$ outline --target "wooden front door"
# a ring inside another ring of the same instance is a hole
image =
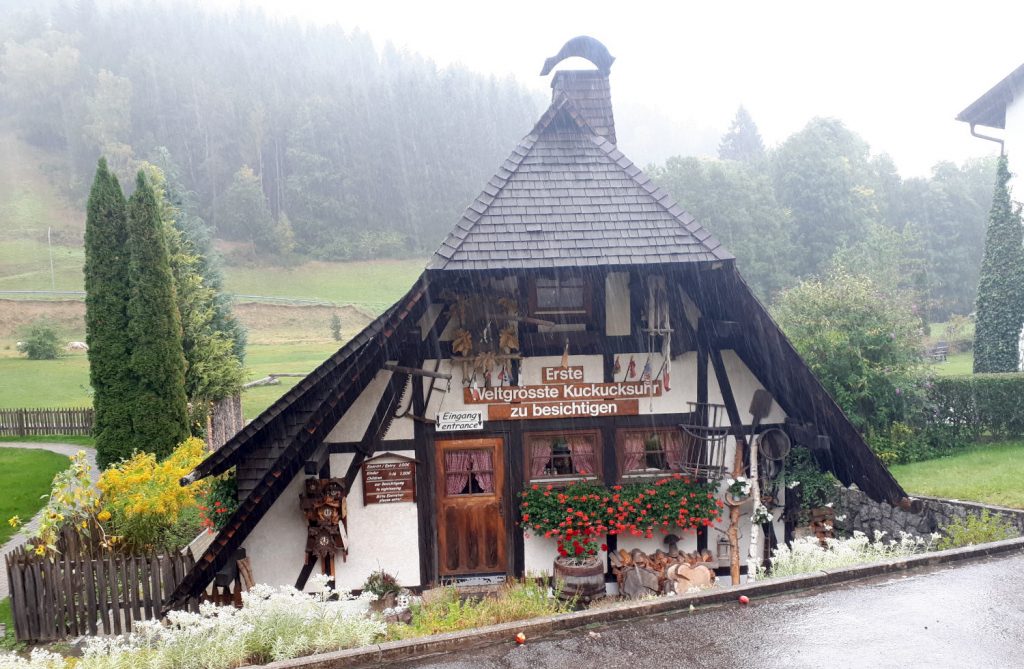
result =
[[[439,571],[442,576],[469,574],[503,573],[507,571],[506,529],[504,514],[504,473],[503,442],[501,438],[437,441],[438,531]]]

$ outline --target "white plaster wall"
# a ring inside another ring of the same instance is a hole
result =
[[[611,272],[606,276],[605,285],[605,304],[606,336],[627,336],[631,333],[630,308],[629,274],[625,272]]]
[[[307,525],[299,504],[299,496],[302,491],[304,475],[300,474],[294,478],[248,536],[243,545],[251,562],[255,582],[274,585],[294,585],[304,564],[305,550],[307,535]]]
[[[1024,179],[1024,137],[1024,96],[1019,96],[1007,105],[1005,128],[1003,133],[1004,147],[1008,160],[1009,168],[1013,176],[1010,182],[1012,199],[1017,202],[1024,202]],[[985,128],[978,129],[985,135]]]
[[[383,569],[396,577],[403,586],[420,586],[420,567],[417,503],[411,502],[363,505],[362,475],[359,475],[348,497],[348,528],[350,551],[346,562],[336,561],[337,584],[339,588],[359,589],[369,574],[378,569]],[[330,458],[331,472],[345,472],[354,456],[350,454],[332,454]],[[412,458],[416,454],[412,451],[393,451],[397,454]],[[298,523],[304,526],[300,516]]]

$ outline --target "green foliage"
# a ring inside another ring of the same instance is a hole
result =
[[[936,546],[938,550],[942,550],[998,541],[1013,538],[1020,534],[1009,519],[1001,515],[991,513],[988,509],[983,509],[980,514],[969,514],[964,518],[956,520],[940,529],[944,536],[938,542]]]
[[[37,319],[19,331],[20,342],[18,348],[31,360],[52,360],[58,358],[63,352],[61,338],[56,327],[44,319]]]
[[[948,344],[950,349],[950,353],[967,352],[973,350],[974,336],[974,321],[972,317],[953,314],[950,318],[946,325],[943,338]]]
[[[342,338],[342,326],[340,316],[336,313],[332,313],[330,321],[330,331],[333,340],[341,342]]]
[[[430,252],[486,177],[537,119],[538,97],[509,79],[499,80],[457,66],[441,68],[427,59],[391,48],[376,49],[367,34],[334,25],[307,26],[254,12],[208,13],[200,2],[167,5],[113,5],[82,19],[56,20],[64,6],[47,3],[32,8],[38,19],[16,30],[13,22],[0,22],[0,78],[4,80],[2,116],[21,136],[70,158],[72,173],[61,178],[75,193],[97,154],[104,153],[120,173],[160,146],[183,163],[183,186],[196,194],[198,212],[221,227],[220,207],[240,167],[250,165],[273,217],[233,221],[241,226],[230,234],[286,252],[289,228],[301,253],[337,258],[361,257],[356,253],[393,253],[396,246],[375,244],[372,236],[352,245],[362,232],[386,233],[403,255]]]
[[[838,498],[837,488],[838,482],[832,473],[821,470],[808,449],[799,447],[791,449],[785,463],[786,481],[799,496],[802,510],[806,510],[822,507],[836,502]]]
[[[864,432],[886,427],[895,420],[904,420],[923,394],[921,321],[901,296],[883,293],[869,278],[851,275],[840,269],[823,280],[809,280],[783,293],[772,312],[798,351],[853,423]]]
[[[748,111],[741,105],[738,109],[729,129],[722,138],[718,151],[718,157],[723,160],[733,160],[743,162],[755,162],[765,158],[765,148],[757,127]]]
[[[1010,176],[1006,156],[1001,156],[997,165],[997,175],[990,213],[977,297],[974,366],[974,373],[1013,372],[1019,369],[1019,337],[1024,319],[1024,292],[1021,287],[1024,282],[1024,232],[1019,212],[1011,203],[1008,187]]]
[[[388,573],[381,569],[378,569],[370,574],[363,585],[363,590],[373,593],[379,600],[390,594],[398,594],[402,589],[396,577]]]
[[[564,613],[572,610],[574,601],[563,602],[557,597],[549,596],[547,586],[530,577],[520,581],[509,582],[497,595],[480,598],[462,598],[455,587],[445,588],[438,599],[412,605],[412,623],[408,626],[392,626],[390,633],[395,638],[409,638],[444,633],[502,623]]]
[[[182,327],[176,299],[171,268],[158,200],[144,173],[140,171],[136,183],[136,189],[129,202],[128,245],[130,251],[129,274],[130,293],[128,308],[131,347],[130,367],[134,382],[131,399],[131,440],[119,455],[125,457],[135,451],[155,453],[159,458],[167,455],[189,436],[185,382],[185,361],[182,345]]]
[[[236,470],[232,469],[223,475],[209,478],[210,485],[202,504],[197,507],[200,513],[202,527],[212,531],[218,531],[224,527],[231,516],[239,507],[238,498]]]
[[[129,282],[129,257],[127,206],[116,176],[109,172],[105,159],[100,159],[88,203],[85,238],[86,341],[88,345],[89,379],[93,391],[94,423],[98,463],[101,468],[130,454],[132,449],[131,406],[134,384],[129,362],[132,348],[128,324]]]
[[[806,275],[816,273],[824,268],[836,249],[863,237],[870,222],[882,220],[875,197],[878,186],[877,176],[869,160],[869,144],[835,119],[814,118],[802,130],[791,136],[772,153],[771,163],[776,199],[791,212],[794,225],[793,238],[800,241],[802,269]]]
[[[941,377],[934,379],[928,391],[928,397],[933,409],[934,421],[948,426],[965,442],[975,441],[984,436],[1000,439],[1024,437],[1024,374],[1018,373]]]
[[[204,267],[207,263],[194,244],[175,223],[183,214],[167,197],[166,178],[159,168],[149,165],[147,171],[159,204],[160,215],[167,244],[174,283],[176,301],[182,324],[182,346],[186,362],[185,391],[192,408],[192,423],[204,427],[208,404],[239,393],[244,380],[244,371],[241,359],[235,352],[237,342],[229,305],[222,305],[215,288],[205,284]],[[227,326],[228,330],[217,330],[218,324]]]
[[[653,169],[651,175],[659,185],[675,195],[680,202],[738,258],[738,265],[744,277],[762,298],[769,298],[780,289],[793,283],[796,269],[792,252],[792,219],[789,213],[776,199],[772,184],[763,164],[746,164],[739,162],[674,157],[667,160],[664,166]]]
[[[276,221],[270,209],[259,178],[248,165],[240,168],[235,174],[231,184],[220,200],[215,211],[215,219],[218,231],[226,238],[246,241],[252,244],[254,251],[278,255],[290,253],[293,246],[293,234],[287,220]]]

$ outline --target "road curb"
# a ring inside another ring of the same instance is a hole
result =
[[[682,595],[660,597],[655,599],[625,602],[607,607],[496,625],[470,630],[414,639],[391,642],[260,665],[266,669],[331,669],[385,666],[392,663],[502,642],[510,643],[516,633],[522,632],[530,639],[565,630],[685,610],[692,606],[707,606],[734,601],[742,594],[752,599],[804,590],[918,568],[952,563],[974,558],[981,558],[1024,550],[1024,537],[928,553],[907,558],[774,579]]]

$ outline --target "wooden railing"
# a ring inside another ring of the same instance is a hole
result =
[[[0,409],[0,436],[66,435],[75,435],[88,436],[93,432],[94,412],[92,408],[19,408],[17,409]]]

